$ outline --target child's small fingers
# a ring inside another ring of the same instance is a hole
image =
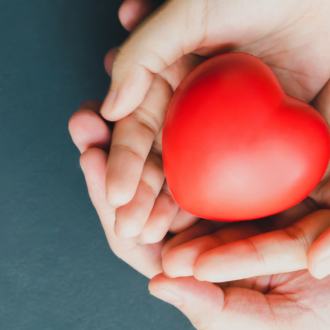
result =
[[[155,2],[148,0],[127,0],[122,3],[119,9],[118,13],[119,19],[122,25],[126,30],[131,31],[135,29],[137,25],[138,25],[157,8],[157,4]]]
[[[161,189],[165,179],[161,157],[153,152],[149,154],[149,155],[144,166],[140,181],[136,192],[132,200],[127,204],[121,207],[116,210],[116,221],[114,229],[117,236],[120,237],[134,237],[140,234],[153,208],[156,199]]]
[[[165,115],[172,93],[170,86],[159,76],[155,76],[155,79],[144,101],[134,112],[122,119],[116,122],[112,137],[112,142],[107,167],[106,188],[107,186],[107,200],[110,206],[117,208],[130,202],[133,198],[136,192],[143,170],[145,162],[154,143],[155,137],[160,130],[164,120]]]
[[[115,233],[120,237],[135,237],[139,235],[148,219],[153,208],[156,200],[164,184],[165,177],[162,160],[162,144],[161,146],[162,128],[156,135],[150,152],[145,163],[139,183],[135,194],[132,200],[128,203],[117,209],[116,216]]]
[[[81,105],[78,111],[73,114],[69,121],[69,131],[71,135],[73,141],[77,147],[80,151],[82,153],[88,149],[94,147],[99,148],[108,152],[110,144],[111,136],[111,132],[109,128],[102,118],[96,113],[99,111],[101,105],[101,101],[87,101]]]
[[[115,210],[110,207],[106,202],[105,196],[106,192],[105,185],[105,178],[107,155],[104,151],[96,148],[90,148],[81,155],[80,161],[82,166],[91,200],[99,216],[110,246],[116,255],[138,271],[150,278],[161,272],[161,268],[160,251],[164,242],[146,246],[142,246],[137,243],[135,238],[128,239],[118,238],[115,234],[113,230],[115,219]]]
[[[137,239],[140,243],[145,244],[150,244],[155,243],[160,241],[164,238],[168,231],[170,226],[174,219],[179,209],[178,205],[175,202],[170,192],[166,182],[165,183],[155,202],[154,206],[148,219],[142,231],[138,236]]]

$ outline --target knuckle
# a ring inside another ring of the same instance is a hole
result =
[[[295,225],[290,226],[290,227],[283,229],[285,234],[292,240],[302,247],[307,254],[311,246],[311,242],[309,242],[309,241],[306,234],[305,233],[301,228]]]
[[[142,128],[148,131],[153,135],[151,136],[155,136],[159,130],[160,126],[160,123],[157,118],[152,112],[145,108],[141,106],[139,106],[130,116],[134,118],[139,124]]]
[[[136,151],[132,148],[124,144],[118,143],[117,144],[113,144],[111,147],[112,149],[116,149],[116,148],[120,150],[121,151],[126,151],[130,153],[134,156],[139,160],[144,163],[145,161],[145,157]]]
[[[263,255],[256,246],[252,238],[246,238],[244,241],[245,243],[255,256],[256,256],[257,260],[265,265],[266,265],[266,263],[265,259]]]
[[[153,187],[145,181],[144,180],[140,180],[140,184],[150,192],[153,198],[156,198],[158,194],[157,193]]]

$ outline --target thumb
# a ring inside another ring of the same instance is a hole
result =
[[[204,330],[227,329],[235,330],[239,329],[252,330],[277,329],[281,328],[286,329],[290,328],[290,319],[279,324],[275,322],[283,311],[282,303],[284,303],[284,308],[289,312],[289,307],[295,305],[291,300],[281,299],[280,294],[265,295],[260,292],[242,287],[228,287],[223,290],[215,284],[208,282],[202,282],[197,280],[193,277],[184,277],[171,279],[166,277],[162,274],[158,274],[149,281],[149,290],[151,294],[160,299],[173,305],[183,312],[198,330]]]
[[[200,282],[192,277],[185,277],[173,279],[169,279],[162,274],[158,274],[149,282],[149,290],[151,294],[158,298],[175,306],[183,312],[197,329],[209,329],[218,322],[218,319],[224,307],[224,293],[219,287],[212,283],[206,282]]]
[[[168,1],[142,23],[119,48],[113,64],[112,75],[112,81],[109,92],[100,111],[104,118],[111,121],[116,121],[124,117],[133,111],[141,104],[153,80],[153,75],[162,71],[184,55],[189,53],[195,49],[198,44],[203,40],[203,15],[200,14],[203,10],[204,1],[196,0],[184,1]]]

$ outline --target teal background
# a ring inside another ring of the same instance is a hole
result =
[[[103,57],[110,48],[121,43],[127,35],[117,19],[117,12],[121,1],[113,0],[0,0],[0,220],[0,330],[40,330],[163,329],[180,330],[193,328],[183,315],[173,307],[164,303],[149,295],[147,288],[148,280],[114,256],[109,247],[95,211],[89,199],[83,176],[78,163],[79,153],[72,142],[67,129],[68,120],[81,103],[89,99],[103,99],[109,85],[109,79],[103,68]]]

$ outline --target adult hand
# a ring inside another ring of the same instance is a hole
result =
[[[330,11],[330,1],[312,0],[271,1],[255,0],[243,2],[238,0],[181,0],[179,1],[168,1],[145,20],[119,49],[114,61],[111,87],[101,110],[103,117],[111,121],[118,121],[113,134],[113,141],[107,166],[106,185],[108,205],[118,209],[115,230],[117,235],[123,237],[138,236],[140,241],[146,243],[155,242],[163,236],[154,234],[152,230],[145,235],[140,231],[148,232],[146,223],[149,216],[154,219],[151,208],[155,205],[158,222],[158,226],[164,228],[163,233],[173,220],[178,208],[172,200],[166,184],[162,187],[164,176],[157,160],[160,150],[159,143],[153,144],[154,136],[159,141],[167,103],[171,93],[167,84],[174,90],[186,74],[208,56],[227,51],[247,52],[257,56],[269,65],[280,81],[286,93],[308,102],[312,100],[330,78],[329,43],[330,22],[328,18]],[[145,7],[144,12],[151,12],[150,1],[126,0],[119,11],[122,20],[129,8],[140,3]],[[142,199],[145,207],[143,212],[137,212],[137,205],[141,205]],[[147,173],[157,170],[157,179]],[[154,197],[161,191],[157,201]],[[137,26],[131,22],[128,26]],[[147,222],[156,224],[155,220]]]
[[[239,281],[219,286],[212,283],[198,281],[192,277],[170,279],[161,274],[153,278],[149,284],[150,293],[159,298],[175,306],[184,313],[198,330],[279,330],[286,329],[297,330],[322,329],[327,330],[330,326],[330,277],[321,280],[316,280],[306,271],[295,272]]]

